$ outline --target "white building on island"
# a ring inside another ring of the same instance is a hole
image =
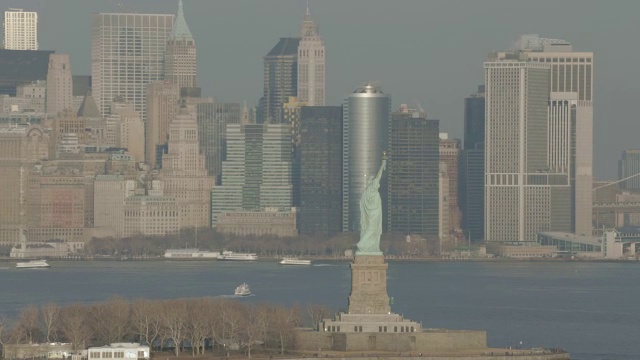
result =
[[[114,360],[121,359],[150,359],[150,350],[149,346],[138,344],[140,343],[112,343],[112,344],[99,347],[92,347],[88,348],[87,355],[88,359]]]

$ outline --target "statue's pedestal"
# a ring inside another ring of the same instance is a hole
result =
[[[348,313],[339,313],[335,319],[326,319],[321,322],[321,331],[340,333],[379,333],[408,334],[422,331],[421,324],[404,318],[400,315],[391,312],[386,284],[386,273],[388,266],[384,261],[383,255],[367,254],[356,254],[355,259],[351,264],[352,276],[352,286],[349,301]]]
[[[386,273],[388,266],[384,261],[383,255],[357,255],[351,264],[352,276],[352,282],[351,293],[349,297],[349,303],[348,314],[390,314],[389,297],[387,293],[386,280]]]
[[[324,319],[319,322],[318,331],[301,331],[296,334],[296,345],[298,350],[311,351],[325,350],[361,353],[365,351],[388,352],[395,354],[403,352],[447,353],[445,352],[477,350],[480,355],[486,348],[486,333],[482,331],[424,330],[421,323],[404,318],[402,315],[391,312],[386,284],[386,273],[388,266],[384,261],[383,255],[372,253],[359,253],[351,264],[352,276],[352,285],[347,313],[340,313],[333,319]]]

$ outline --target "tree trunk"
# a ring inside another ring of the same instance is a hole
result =
[[[284,355],[284,338],[285,338],[281,333],[280,337],[281,353],[281,355]]]

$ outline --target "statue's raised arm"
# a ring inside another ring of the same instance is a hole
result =
[[[382,175],[383,171],[386,170],[386,165],[387,159],[386,150],[383,154],[382,162],[378,172],[377,171],[376,180],[379,183],[380,180]]]

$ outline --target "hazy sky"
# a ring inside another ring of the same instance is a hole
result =
[[[380,80],[385,92],[392,94],[395,109],[400,103],[420,103],[432,118],[441,119],[441,130],[459,138],[463,137],[463,100],[483,82],[483,62],[488,52],[507,49],[522,33],[537,33],[543,37],[560,38],[570,41],[576,51],[594,51],[594,61],[594,175],[599,179],[617,177],[617,162],[623,149],[640,147],[640,117],[637,110],[640,99],[640,49],[638,45],[640,0],[618,0],[611,2],[594,0],[311,0],[311,13],[325,40],[327,55],[327,105],[340,105],[344,97],[360,83],[369,80]],[[277,42],[279,37],[297,36],[307,0],[184,0],[186,18],[196,41],[198,53],[199,82],[204,94],[226,101],[256,103],[262,92],[262,58]],[[0,8],[17,7],[38,11],[40,18],[40,48],[71,54],[73,74],[90,74],[90,14],[96,12],[116,12],[118,3],[123,2],[125,11],[156,13],[175,13],[178,0],[0,0]]]

